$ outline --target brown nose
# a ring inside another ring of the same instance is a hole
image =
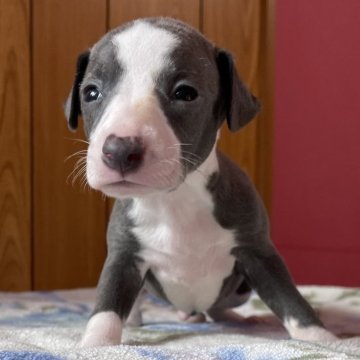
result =
[[[102,160],[109,168],[114,169],[120,171],[122,175],[129,172],[136,170],[140,165],[143,159],[144,152],[144,148],[140,139],[136,137],[118,137],[113,134],[107,137],[104,143],[102,150]]]

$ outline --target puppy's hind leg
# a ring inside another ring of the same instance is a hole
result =
[[[242,281],[234,293],[232,293],[226,297],[221,299],[221,302],[216,304],[216,305],[207,311],[207,313],[212,320],[216,322],[221,322],[244,323],[258,323],[262,321],[254,317],[249,318],[245,318],[231,308],[237,307],[247,302],[251,294],[251,289],[248,284],[244,281]]]
[[[230,309],[226,309],[215,308],[208,310],[207,313],[210,317],[212,319],[216,322],[245,322],[246,320],[244,317],[234,311]]]
[[[183,311],[178,310],[177,313],[180,320],[189,323],[201,323],[206,322],[206,318],[204,313],[200,312],[196,313],[196,312],[189,314]]]
[[[128,326],[137,327],[142,325],[142,314],[140,308],[141,304],[143,301],[146,293],[145,290],[141,290],[134,304],[128,317],[126,321],[126,325]]]
[[[262,324],[260,323],[265,323],[266,321],[260,317],[253,316],[249,317],[245,317],[239,314],[235,311],[229,308],[225,309],[224,309],[214,308],[216,309],[211,309],[207,311],[207,313],[211,319],[215,322],[221,322],[242,323],[251,325]]]

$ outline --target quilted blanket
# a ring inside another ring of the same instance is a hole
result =
[[[128,328],[124,331],[123,344],[119,346],[85,349],[77,347],[79,340],[94,303],[95,289],[85,289],[48,292],[0,293],[0,359],[31,359],[42,360],[75,359],[123,359],[127,360],[148,359],[168,360],[173,359],[220,359],[224,360],[239,359],[267,360],[278,359],[337,359],[360,359],[360,289],[350,288],[306,286],[299,289],[317,310],[327,327],[339,336],[339,340],[331,342],[311,343],[291,340],[282,326],[256,294],[252,295],[248,303],[235,310],[245,317],[256,316],[257,321],[238,323],[213,323],[189,324],[180,322],[174,310],[167,304],[149,295],[143,305],[144,326]]]

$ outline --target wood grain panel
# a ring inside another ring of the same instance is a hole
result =
[[[89,190],[84,191],[77,180],[73,186],[66,181],[74,166],[75,160],[64,162],[69,155],[86,147],[73,139],[84,137],[81,133],[72,134],[68,131],[63,111],[63,105],[71,87],[75,69],[75,64],[78,54],[87,48],[106,32],[106,0],[38,0],[33,2],[33,66],[34,132],[34,209],[35,221],[34,225],[35,259],[35,289],[66,288],[95,285],[105,256],[105,225],[106,204],[100,195]]]
[[[260,52],[258,82],[258,95],[262,103],[262,109],[258,117],[257,136],[257,168],[255,176],[255,183],[264,201],[268,211],[271,217],[272,191],[272,161],[273,157],[272,153],[273,145],[274,103],[274,71],[275,37],[275,0],[267,0],[262,3],[260,17],[261,17]]]
[[[30,192],[30,57],[29,40],[30,16],[28,0],[0,0],[0,155],[0,290],[31,290],[31,258],[30,213],[31,209]]]
[[[270,167],[267,163],[271,157],[271,130],[269,126],[272,117],[270,105],[271,87],[270,78],[265,73],[268,67],[269,56],[266,41],[271,35],[266,33],[268,18],[268,2],[259,0],[204,0],[203,11],[203,32],[220,46],[232,52],[236,61],[237,68],[242,78],[250,88],[253,93],[258,96],[263,104],[262,114],[238,133],[232,134],[225,126],[222,131],[222,136],[219,144],[222,150],[226,153],[245,170],[251,176],[270,209],[270,199],[271,181]],[[265,139],[264,143],[258,144]]]
[[[164,16],[168,16],[180,19],[198,28],[200,23],[200,0],[134,0],[130,1],[126,0],[110,0],[110,28],[113,28],[125,22],[138,18],[143,17]]]

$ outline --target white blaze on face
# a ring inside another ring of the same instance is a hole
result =
[[[178,184],[182,169],[180,163],[180,144],[169,124],[167,119],[161,108],[155,93],[155,83],[157,78],[170,64],[169,55],[178,43],[178,39],[171,33],[145,22],[137,21],[134,25],[114,36],[111,40],[117,51],[117,58],[123,70],[119,83],[114,89],[114,93],[97,126],[91,135],[87,161],[87,176],[89,185],[111,196],[118,197],[141,195],[150,191],[172,188]],[[102,161],[102,148],[106,138],[112,134],[121,137],[140,137],[145,149],[143,161],[139,169],[124,176],[114,170],[108,168]],[[126,179],[128,185],[115,184]]]
[[[140,98],[152,93],[155,85],[154,80],[170,63],[169,55],[180,41],[171,33],[165,30],[140,21],[136,22],[134,26],[122,32],[114,37],[112,42],[118,50],[118,60],[124,68],[126,74],[120,86],[127,91],[127,95],[131,98]]]

